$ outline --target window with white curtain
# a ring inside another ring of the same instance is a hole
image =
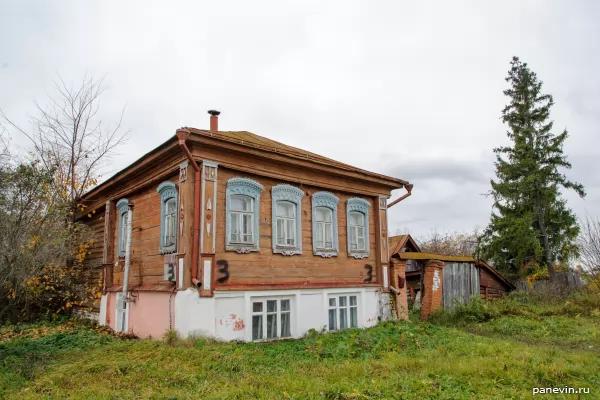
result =
[[[302,200],[304,196],[304,191],[297,187],[286,184],[280,184],[272,187],[272,239],[273,253],[280,254],[287,256],[302,254],[302,220],[301,214]]]
[[[333,249],[333,212],[330,208],[322,207],[316,207],[315,211],[316,231],[314,234],[316,235],[316,249]]]
[[[356,251],[365,251],[365,215],[360,212],[354,211],[349,213],[348,223],[350,230],[350,238],[349,236],[350,246],[351,250]]]
[[[176,184],[170,181],[164,181],[157,187],[157,191],[161,199],[161,219],[160,230],[161,234],[160,241],[160,254],[176,253],[177,242],[178,196],[178,192]]]
[[[278,201],[276,204],[276,242],[277,246],[283,246],[296,247],[296,205],[288,201]]]
[[[357,295],[336,295],[334,296],[330,296],[328,300],[329,307],[328,312],[328,330],[336,330],[348,328],[354,328],[358,327],[358,300]]]
[[[233,250],[239,253],[248,253],[252,251],[259,251],[259,220],[260,202],[261,194],[264,188],[260,183],[251,179],[238,177],[227,180],[225,212],[226,223],[225,232],[226,241],[225,248],[229,251]]]
[[[254,299],[252,302],[252,340],[261,340],[291,337],[291,299]]]
[[[370,256],[369,215],[369,210],[371,206],[370,202],[364,199],[358,198],[351,198],[347,200],[347,234],[348,252],[349,256],[358,259],[367,258]]]
[[[312,195],[312,225],[313,247],[313,254],[323,257],[330,257],[338,255],[338,218],[337,214],[339,199],[334,194],[327,192],[317,192]]]
[[[231,195],[230,218],[231,218],[230,235],[230,243],[251,244],[254,242],[254,207],[254,198],[244,195]]]
[[[127,234],[128,205],[128,199],[121,199],[116,203],[116,208],[119,216],[118,225],[117,235],[118,243],[118,257],[124,257],[125,253]]]

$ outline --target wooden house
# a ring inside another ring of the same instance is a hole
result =
[[[397,302],[398,312],[409,303],[421,303],[421,317],[426,318],[431,312],[440,307],[450,307],[456,302],[466,302],[473,296],[479,296],[484,299],[489,299],[503,296],[516,287],[512,284],[490,265],[481,260],[477,260],[472,257],[458,256],[452,256],[422,252],[415,241],[408,234],[389,237],[390,251],[391,285],[403,289]],[[406,305],[403,304],[406,297]]]
[[[96,245],[86,263],[103,271],[103,291],[99,313],[99,321],[119,331],[130,331],[141,336],[161,337],[166,330],[174,329],[184,336],[193,333],[229,340],[259,340],[300,336],[312,328],[334,330],[350,327],[368,327],[389,316],[389,260],[387,234],[387,200],[395,189],[405,188],[408,193],[394,203],[408,196],[412,187],[408,182],[357,168],[247,132],[218,131],[218,111],[210,111],[210,130],[182,128],[171,138],[86,194],[82,200],[94,217],[88,221],[97,234]]]

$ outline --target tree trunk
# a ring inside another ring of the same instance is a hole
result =
[[[550,248],[548,236],[547,229],[545,222],[544,211],[541,202],[541,198],[537,183],[536,183],[535,187],[538,218],[538,221],[542,237],[544,253],[544,260],[547,266],[550,278],[550,282],[555,280],[555,275],[554,264],[550,252]]]

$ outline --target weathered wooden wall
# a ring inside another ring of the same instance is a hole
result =
[[[338,213],[338,236],[339,252],[337,257],[325,258],[313,255],[311,194],[327,189],[309,185],[298,185],[305,193],[302,203],[302,241],[303,255],[286,256],[272,253],[272,208],[271,187],[275,185],[288,182],[246,173],[242,173],[225,168],[219,168],[219,179],[217,189],[216,257],[217,261],[217,289],[238,289],[264,287],[271,285],[300,286],[307,284],[333,286],[377,284],[376,269],[376,256],[377,252],[375,236],[375,197],[352,195],[342,191],[328,190],[339,198]],[[227,180],[236,176],[246,177],[257,181],[265,187],[261,195],[260,214],[260,252],[241,254],[231,251],[225,251],[225,217],[224,210]],[[370,258],[357,260],[348,256],[347,246],[346,213],[346,200],[351,197],[360,197],[370,202],[369,219],[369,228]]]
[[[471,296],[479,294],[480,290],[479,275],[478,269],[471,263],[447,263],[444,268],[443,283],[443,304],[445,308],[451,307],[456,302],[468,302]]]
[[[582,287],[585,284],[581,278],[581,274],[577,271],[557,271],[556,273],[555,282],[552,282],[547,279],[538,280],[534,281],[530,287],[526,280],[520,280],[515,283],[518,290],[543,290],[552,289],[552,287],[569,289]]]
[[[98,292],[102,290],[103,266],[103,249],[104,227],[103,213],[101,209],[94,212],[90,212],[91,218],[86,214],[80,221],[86,224],[91,230],[94,243],[87,249],[87,253],[83,261],[84,273],[82,280],[85,284],[94,286]],[[95,301],[87,305],[99,310],[99,302]]]
[[[509,289],[508,286],[485,268],[481,267],[480,270],[480,294],[481,298],[487,300],[495,298],[499,298],[507,294]]]
[[[147,283],[163,282],[164,273],[164,255],[160,255],[160,224],[161,198],[157,191],[158,184],[146,187],[135,193],[126,196],[129,203],[133,205],[131,258],[129,284],[135,286]],[[124,257],[120,257],[118,266],[114,267],[113,284],[122,284],[124,276]],[[118,235],[116,232],[113,239],[114,248],[118,250]],[[178,184],[179,176],[175,175],[166,179]],[[118,230],[121,217],[117,215],[116,224]],[[115,258],[119,252],[115,250]]]

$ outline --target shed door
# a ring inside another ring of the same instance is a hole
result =
[[[443,285],[443,303],[444,307],[449,308],[456,302],[468,302],[471,296],[479,294],[479,275],[476,267],[471,263],[447,263],[444,268]]]

